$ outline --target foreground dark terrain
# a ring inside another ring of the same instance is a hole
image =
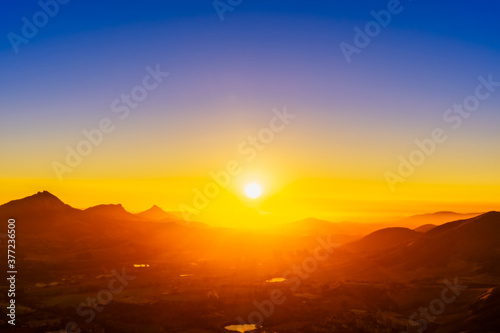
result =
[[[103,205],[81,210],[70,207],[48,192],[41,192],[0,206],[0,219],[16,219],[16,257],[18,272],[16,290],[16,328],[6,322],[9,318],[4,314],[0,321],[2,327],[19,332],[46,332],[64,330],[71,332],[225,332],[228,325],[254,324],[259,332],[499,332],[500,325],[500,212],[491,212],[474,216],[445,213],[415,217],[403,221],[398,225],[365,225],[353,223],[333,223],[312,219],[297,221],[268,232],[244,231],[209,227],[200,223],[185,223],[175,215],[155,207],[141,214],[130,214],[120,205]],[[6,311],[8,286],[2,283],[2,312]],[[2,254],[7,252],[6,234],[1,237]]]

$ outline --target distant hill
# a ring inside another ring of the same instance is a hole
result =
[[[333,242],[339,244],[339,245],[356,239],[363,235],[355,231],[351,228],[346,228],[338,223],[334,223],[324,220],[313,218],[305,219],[284,224],[277,228],[277,233],[290,236],[314,239],[321,235],[328,235]]]
[[[343,249],[354,252],[363,252],[371,254],[380,252],[403,245],[405,245],[421,236],[421,233],[407,228],[395,227],[387,228],[376,231],[366,236],[361,239],[344,245]]]
[[[342,234],[346,232],[344,229],[331,222],[324,220],[313,218],[309,218],[285,224],[279,227],[281,230],[289,232],[297,233],[301,235],[320,234],[326,234],[330,233],[337,234]]]
[[[211,228],[196,222],[185,223],[157,207],[138,214],[131,214],[120,204],[95,206],[82,210],[71,207],[49,192],[43,191],[22,199],[14,200],[0,206],[0,219],[15,218],[20,251],[24,251],[27,260],[41,260],[67,262],[77,265],[72,260],[85,252],[91,253],[93,264],[115,262],[118,258],[127,261],[143,258],[174,258],[180,262],[210,257],[214,259],[227,258],[238,260],[243,257],[258,261],[270,255],[277,260],[284,263],[298,253],[304,253],[318,246],[318,237],[328,238],[339,251],[331,258],[342,263],[342,268],[336,267],[335,274],[355,274],[362,277],[368,275],[392,279],[458,275],[462,276],[479,275],[493,278],[500,275],[500,212],[490,212],[474,217],[449,222],[436,226],[430,223],[418,224],[415,230],[399,227],[379,228],[382,224],[368,224],[349,222],[335,223],[318,219],[306,219],[282,225],[272,232],[247,232],[235,229]],[[458,214],[447,212],[429,215],[447,219]]]
[[[389,223],[366,223],[343,221],[345,222],[332,222],[325,220],[314,218],[309,218],[284,224],[279,227],[283,232],[287,232],[300,233],[304,235],[317,234],[325,234],[348,235],[352,236],[351,239],[358,238],[380,229],[391,226]]]
[[[397,267],[403,272],[412,272],[413,277],[418,275],[414,272],[417,267],[422,275],[438,274],[451,274],[462,275],[485,274],[498,276],[500,272],[500,212],[489,212],[472,218],[445,223],[426,232],[409,244],[402,244],[398,250],[386,253],[380,258],[379,262],[387,266]]]
[[[194,221],[184,221],[181,215],[177,212],[167,212],[162,209],[156,205],[153,205],[151,208],[145,211],[136,214],[134,214],[140,218],[159,223],[175,223],[182,226],[186,227],[197,228],[208,228],[209,226],[203,223]]]
[[[455,276],[464,277],[479,277],[481,281],[500,282],[500,212],[490,212],[472,218],[449,222],[435,227],[424,233],[406,228],[388,228],[380,230],[366,236],[359,240],[342,245],[337,250],[338,257],[334,260],[343,265],[338,267],[333,263],[332,273],[362,279],[369,277],[373,279],[383,279],[389,281],[424,279],[434,279],[451,278]]]
[[[439,225],[448,222],[475,217],[483,213],[465,213],[465,214],[448,211],[441,211],[433,213],[425,214],[421,214],[408,217],[400,220],[396,222],[397,225],[406,227],[411,228],[416,228],[424,224],[432,224]]]
[[[438,225],[432,224],[424,224],[412,230],[419,232],[424,233],[429,231],[435,228]]]
[[[121,204],[103,204],[88,208],[83,211],[83,214],[90,216],[97,217],[102,217],[132,221],[144,221],[145,219],[128,212]]]
[[[142,218],[154,221],[171,220],[176,220],[179,218],[173,214],[167,212],[162,209],[156,205],[153,205],[151,208],[145,211],[135,214],[138,216]]]

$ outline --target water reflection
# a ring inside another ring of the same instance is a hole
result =
[[[286,280],[285,278],[281,277],[275,277],[277,278],[273,278],[269,280],[267,280],[264,282],[273,283],[278,282],[282,282]]]
[[[238,332],[243,333],[252,331],[257,329],[258,328],[256,325],[252,324],[246,324],[244,325],[230,325],[225,327],[226,330]]]

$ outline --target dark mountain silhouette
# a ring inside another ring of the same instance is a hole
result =
[[[17,213],[21,213],[24,211],[31,211],[38,210],[44,212],[52,211],[63,210],[67,212],[75,209],[70,206],[64,203],[58,198],[49,192],[47,191],[42,191],[30,196],[21,199],[13,200],[7,203],[0,206],[3,211],[8,211],[10,210]]]
[[[426,233],[405,251],[409,257],[409,262],[419,263],[422,265],[432,266],[449,265],[459,260],[468,263],[472,263],[484,264],[491,261],[500,264],[500,221],[500,212],[490,212],[473,218],[446,223],[431,230]]]
[[[365,236],[352,234],[358,226],[369,228],[362,223],[334,223],[317,219],[306,219],[283,225],[272,233],[254,233],[250,236],[240,231],[217,228],[209,228],[196,222],[187,223],[177,220],[166,219],[153,221],[144,217],[150,214],[159,218],[167,213],[157,207],[137,215],[127,212],[122,205],[100,205],[83,210],[76,209],[66,204],[46,190],[25,198],[11,201],[0,206],[0,219],[16,218],[21,248],[33,253],[50,255],[51,260],[64,259],[83,251],[92,251],[101,260],[111,260],[116,257],[135,258],[147,258],[180,252],[189,253],[195,259],[207,253],[218,255],[231,253],[235,258],[242,253],[249,257],[262,256],[271,251],[286,252],[316,247],[318,235],[329,235],[333,243],[342,243],[338,253],[343,255],[347,266],[353,267],[358,272],[369,270],[374,275],[383,270],[384,274],[392,274],[393,277],[441,276],[450,274],[500,276],[500,212],[490,212],[476,217],[449,222],[438,226],[422,225],[416,230],[398,227],[380,229]],[[436,215],[450,217],[449,211]]]
[[[308,278],[302,281],[301,292],[287,297],[317,297],[320,301],[306,304],[301,300],[289,307],[328,304],[327,314],[333,310],[364,309],[374,312],[378,309],[395,309],[406,316],[441,294],[443,279],[460,278],[460,284],[468,286],[455,303],[447,305],[446,314],[441,318],[454,324],[448,332],[494,332],[498,325],[500,270],[500,212],[490,212],[475,217],[457,220],[438,225],[419,223],[415,229],[393,227],[371,230],[381,225],[346,222],[337,223],[316,219],[306,219],[279,226],[276,230],[263,232],[224,228],[210,228],[195,222],[185,223],[155,206],[140,214],[131,214],[120,204],[95,206],[82,210],[69,206],[47,191],[0,205],[0,219],[16,218],[16,255],[22,268],[22,283],[38,293],[37,282],[59,281],[63,277],[71,277],[59,287],[78,293],[78,303],[83,293],[105,282],[93,279],[104,271],[125,267],[138,277],[138,289],[174,299],[193,288],[202,289],[203,296],[216,283],[220,283],[222,296],[232,289],[243,289],[250,305],[255,296],[267,298],[268,292],[262,289],[262,294],[247,291],[256,288],[267,288],[264,280],[285,275],[293,268],[307,268]],[[219,303],[233,308],[242,294],[235,294]],[[315,270],[304,264],[327,253],[328,257],[318,262]],[[172,307],[186,307],[187,301],[173,303]],[[149,264],[150,269],[135,268],[134,264]],[[442,212],[438,216],[448,218],[456,213]],[[2,239],[0,249],[6,251],[5,243]],[[199,307],[202,301],[196,301],[192,307]],[[51,289],[39,295],[45,297]],[[193,274],[189,278],[183,274]]]
[[[154,241],[157,236],[155,229],[156,223],[146,221],[128,212],[120,205],[101,205],[82,210],[71,207],[47,191],[44,191],[22,199],[12,201],[0,206],[0,219],[16,218],[16,237],[20,251],[28,260],[33,256],[50,258],[49,261],[67,261],[83,252],[94,253],[93,259],[96,263],[114,258],[124,257],[145,256],[152,253],[152,245],[142,240],[149,239]]]
[[[58,198],[47,191],[43,191],[22,199],[14,200],[0,206],[0,217],[4,220],[11,218],[15,218],[18,222],[16,226],[19,232],[26,233],[33,233],[42,231],[52,227],[62,220],[66,220],[73,217],[81,211],[70,206],[64,203]]]
[[[401,242],[397,247],[381,253],[374,260],[374,264],[390,269],[395,275],[411,277],[448,276],[452,275],[469,276],[484,274],[494,278],[499,276],[500,270],[500,212],[490,212],[472,218],[445,223],[423,234],[413,231],[419,235],[410,242]],[[387,237],[386,241],[398,242],[398,235],[391,235],[394,237]],[[377,247],[377,242],[365,246],[368,249]]]

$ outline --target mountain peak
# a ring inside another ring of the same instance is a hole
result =
[[[496,211],[490,211],[488,212],[478,216],[479,217],[498,217],[496,218],[500,217],[500,212]]]
[[[154,205],[149,209],[146,211],[151,211],[164,212],[163,209],[156,205]]]
[[[106,212],[126,212],[125,208],[121,205],[123,204],[102,204],[96,206],[90,207],[85,210],[89,211]]]
[[[39,199],[52,200],[56,200],[60,202],[62,202],[61,200],[51,193],[45,190],[44,191],[40,191],[33,195],[28,197],[28,198]]]
[[[452,211],[438,211],[431,214],[434,215],[458,215],[460,214]]]
[[[28,202],[30,202],[33,204],[42,204],[46,206],[58,206],[65,205],[60,199],[51,193],[45,190],[44,191],[40,191],[33,195],[32,195],[20,200]]]
[[[173,220],[171,219],[176,219],[175,216],[165,211],[157,205],[153,205],[151,208],[145,211],[141,212],[137,214],[136,215],[140,217],[155,221],[158,221],[168,219]]]
[[[59,198],[47,191],[40,191],[35,194],[24,198],[11,201],[3,205],[3,206],[11,208],[17,208],[21,210],[48,210],[67,209],[71,209],[71,207],[60,200]]]

